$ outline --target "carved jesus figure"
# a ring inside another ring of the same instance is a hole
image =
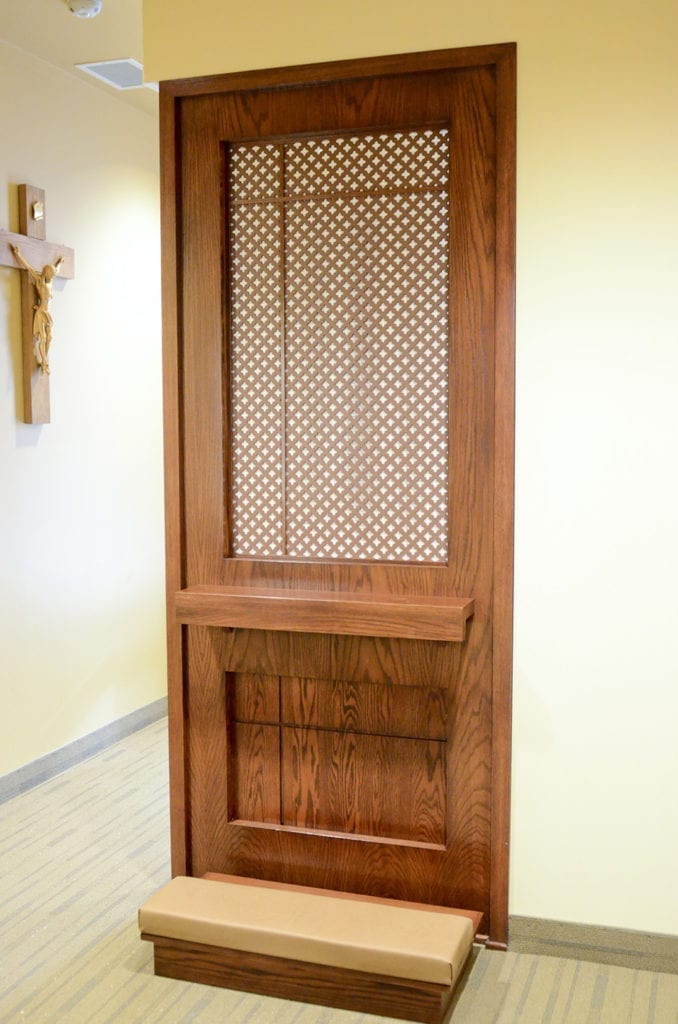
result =
[[[50,372],[48,358],[52,337],[52,330],[53,322],[49,307],[52,298],[53,288],[52,282],[63,260],[61,256],[56,259],[54,263],[45,265],[41,271],[37,270],[23,257],[18,246],[10,245],[16,261],[28,272],[37,293],[38,301],[33,307],[34,311],[33,326],[33,337],[37,345],[36,357],[43,374]]]

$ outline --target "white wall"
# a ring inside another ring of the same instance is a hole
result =
[[[79,80],[0,42],[0,226],[18,231],[17,184],[26,182],[47,190],[47,237],[75,248],[76,279],[57,283],[53,301],[54,339],[50,355],[52,423],[47,426],[22,424],[19,271],[0,268],[0,753],[1,775],[162,696],[165,691],[163,584],[163,519],[161,485],[161,399],[157,121]]]
[[[678,61],[678,7],[674,1],[586,0],[557,4],[536,0],[421,0],[414,8],[403,0],[346,0],[341,9],[307,0],[285,5],[262,0],[252,9],[221,0],[200,0],[192,5],[144,0],[146,73],[160,79],[361,56],[516,40],[519,46],[516,607],[513,826],[510,909],[515,914],[678,933],[678,603],[675,590],[678,573],[678,159]]]

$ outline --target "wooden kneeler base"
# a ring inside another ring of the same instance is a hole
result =
[[[418,982],[287,959],[164,938],[143,933],[140,937],[154,942],[154,972],[159,976],[222,987],[272,997],[432,1024],[441,1024],[451,1001],[454,987]]]
[[[213,874],[209,879],[176,878],[151,898],[138,913],[142,938],[154,943],[154,968],[157,975],[276,997],[434,1024],[440,1024],[446,1014],[482,915],[474,913],[409,904],[344,894]],[[364,963],[368,970],[355,969]]]

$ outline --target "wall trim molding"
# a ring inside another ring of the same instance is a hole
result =
[[[33,788],[81,762],[86,760],[125,737],[167,716],[167,698],[163,697],[124,716],[52,752],[0,777],[0,804]]]
[[[656,972],[678,974],[678,935],[663,934],[510,915],[509,947],[511,952],[568,958]]]

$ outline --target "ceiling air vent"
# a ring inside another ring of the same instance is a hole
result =
[[[102,61],[75,65],[79,69],[108,84],[119,90],[123,90],[139,88],[147,86],[154,89],[154,83],[143,83],[143,66],[137,61],[131,58],[123,59]]]

